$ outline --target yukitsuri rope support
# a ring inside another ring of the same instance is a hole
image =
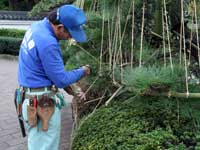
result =
[[[94,58],[92,59],[99,63],[99,61],[96,57],[91,54],[85,49],[80,45],[79,44],[75,44],[75,46],[79,48],[92,58]]]

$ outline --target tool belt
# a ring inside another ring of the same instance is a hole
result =
[[[35,127],[37,124],[38,119],[40,119],[42,124],[42,129],[43,131],[47,131],[48,129],[48,123],[51,118],[52,114],[53,115],[55,108],[55,104],[53,99],[49,97],[48,98],[48,94],[43,94],[41,98],[39,99],[38,99],[35,97],[31,97],[29,100],[29,106],[27,106],[27,108],[28,122],[31,127]]]
[[[43,94],[38,94],[39,93],[57,93],[58,92],[58,88],[54,86],[47,86],[47,87],[33,88],[31,88],[23,87],[23,89],[26,93],[26,95],[41,95]],[[26,96],[26,98],[30,98],[28,97]],[[33,93],[38,93],[36,94]]]
[[[26,90],[25,95],[26,98],[29,99],[29,105],[27,106],[27,110],[28,122],[31,128],[32,127],[38,126],[37,125],[38,120],[41,120],[42,126],[42,130],[47,132],[48,128],[49,121],[55,110],[55,107],[57,107],[60,109],[63,107],[61,106],[65,106],[64,99],[63,95],[62,94],[58,92],[57,88],[47,87],[43,87],[45,88],[33,88],[35,89],[28,88],[24,90]]]

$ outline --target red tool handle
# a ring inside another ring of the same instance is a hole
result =
[[[37,107],[37,99],[35,97],[33,101],[33,105],[36,109]]]

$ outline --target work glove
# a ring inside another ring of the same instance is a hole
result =
[[[73,84],[69,86],[64,88],[65,91],[69,94],[74,96],[78,96],[81,100],[86,100],[86,96],[85,93],[84,93],[79,85],[79,83],[74,83],[76,84]]]
[[[90,74],[90,66],[88,65],[84,65],[86,66],[82,66],[82,67],[84,71],[84,76],[86,76]]]
[[[80,99],[85,101],[86,100],[86,96],[84,92],[82,91],[80,91],[77,95]]]

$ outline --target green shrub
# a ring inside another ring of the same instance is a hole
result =
[[[171,69],[171,66],[161,67],[162,66],[152,65],[148,67],[137,67],[133,69],[129,68],[126,69],[124,75],[124,83],[131,91],[139,93],[139,92],[143,92],[149,88],[153,88],[157,90],[160,89],[160,91],[165,89],[166,90],[172,89],[176,91],[184,91],[185,89],[186,88],[181,89],[182,84],[185,79],[184,78],[184,69],[183,67],[178,65],[174,65],[174,73]],[[178,84],[173,84],[176,83]]]
[[[22,41],[22,38],[18,38],[6,37],[0,36],[0,54],[5,54],[18,55],[19,49],[20,49],[20,45]]]
[[[23,38],[24,34],[25,34],[25,30],[11,29],[0,29],[0,36],[10,37],[17,38]]]
[[[0,29],[0,54],[5,54],[18,55],[19,50],[21,42],[22,42],[22,39],[25,33],[25,30],[11,29]]]
[[[159,100],[152,100],[143,97],[143,100],[139,98],[136,100],[128,103],[116,102],[112,106],[100,108],[96,112],[81,123],[79,128],[74,132],[74,136],[72,146],[72,150],[140,150],[177,150],[175,149],[184,150],[189,148],[194,149],[198,144],[198,137],[196,133],[198,131],[195,127],[191,118],[186,116],[180,115],[183,113],[177,111],[176,106],[176,102],[172,101],[163,98]],[[147,104],[145,106],[144,100]]]

